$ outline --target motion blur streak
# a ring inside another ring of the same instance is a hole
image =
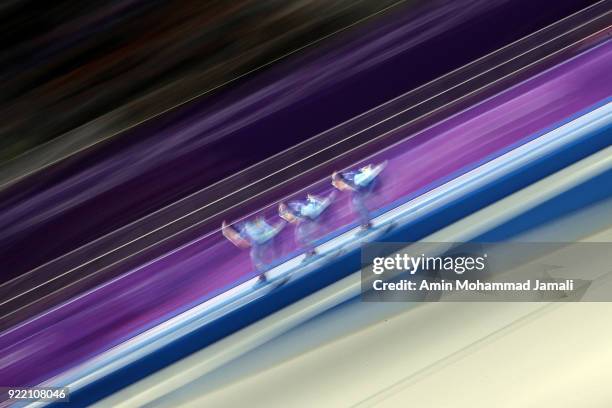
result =
[[[4,85],[0,100],[0,162],[12,158],[28,149],[85,124],[78,136],[89,138],[114,132],[229,80],[289,51],[386,8],[395,2],[388,0],[373,2],[343,0],[332,2],[316,0],[297,2],[240,0],[229,3],[216,0],[203,2],[144,1],[140,0],[88,1],[86,7],[74,2],[60,1],[38,5],[24,0],[5,2],[0,9],[0,23],[4,53],[0,58],[0,77]],[[93,119],[95,124],[87,125]]]
[[[559,0],[554,7],[542,7],[532,0],[439,0],[425,4],[409,2],[379,18],[329,41],[322,47],[294,57],[258,75],[250,76],[207,97],[169,113],[11,184],[20,177],[20,160],[14,160],[14,168],[0,169],[0,185],[6,186],[0,193],[0,258],[4,259],[2,281],[19,275],[189,194],[235,173],[293,145],[547,25],[593,2],[581,0]],[[139,47],[150,52],[147,34],[138,32],[131,47],[119,48],[131,58],[101,57],[108,65],[94,57],[91,64],[111,76],[117,69],[121,84],[108,87],[99,75],[92,77],[101,82],[92,88],[86,70],[82,68],[62,79],[51,98],[36,98],[37,92],[24,96],[24,102],[10,104],[3,122],[11,139],[29,140],[22,135],[43,135],[36,129],[57,118],[62,124],[90,117],[79,112],[93,104],[111,104],[142,93],[150,95],[151,103],[166,99],[164,95],[145,88],[152,76],[141,71],[162,69],[165,65]],[[198,55],[205,51],[198,40],[206,35],[187,24],[179,26],[193,31],[194,37],[180,45],[165,37],[165,29],[173,32],[174,28],[164,26],[153,48],[176,52],[173,44],[194,57],[195,77],[203,76],[201,64],[216,64],[215,57],[200,61]],[[172,88],[180,90],[197,85],[189,80]],[[105,121],[93,126],[96,132],[108,128]],[[131,107],[124,114],[131,118],[140,108]],[[237,41],[237,54],[250,46]],[[328,2],[317,1],[304,9],[310,10]],[[250,39],[249,30],[240,25],[247,33],[230,31]],[[7,84],[21,84],[19,80],[7,76]],[[45,102],[43,107],[37,107],[30,98]],[[83,90],[77,79],[85,75]],[[67,92],[66,104],[57,102]],[[162,61],[175,61],[162,53]],[[276,27],[276,13],[269,24]],[[71,72],[67,63],[57,65]],[[216,39],[224,43],[234,37]],[[76,139],[87,138],[87,130]],[[45,120],[35,120],[31,117],[43,116]],[[117,127],[111,117],[109,127]],[[45,138],[58,132],[54,129]],[[61,235],[62,239],[47,239]]]
[[[180,311],[254,275],[247,256],[228,243],[218,233],[202,238],[183,248],[71,302],[0,335],[0,354],[4,356],[0,368],[0,384],[36,384],[109,348]],[[378,208],[388,208],[431,189],[449,177],[454,177],[506,150],[533,138],[567,118],[604,100],[612,94],[612,42],[608,42],[473,107],[441,123],[407,139],[373,157],[373,161],[390,160],[382,176],[382,189],[375,201]],[[329,209],[328,225],[331,233],[356,222],[344,196]],[[296,249],[290,231],[283,231],[283,256],[294,256]],[[309,192],[325,194],[331,188],[327,179],[310,188]],[[270,216],[277,210],[272,206],[263,213]]]

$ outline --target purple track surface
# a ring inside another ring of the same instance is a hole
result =
[[[228,287],[255,275],[246,252],[238,249],[217,233],[200,239],[181,249],[78,298],[0,335],[0,383],[6,385],[34,385],[82,362],[196,303],[211,297]],[[612,40],[415,135],[407,135],[403,142],[375,155],[370,161],[390,160],[381,178],[381,187],[378,196],[370,203],[373,208],[387,207],[400,199],[423,193],[450,175],[465,171],[470,166],[562,121],[568,117],[612,95]],[[326,224],[330,232],[356,222],[346,195],[341,194],[328,211]],[[287,228],[281,234],[279,242],[284,257],[298,250],[293,242],[292,228]],[[308,192],[323,193],[330,190],[329,181],[308,188]],[[263,212],[270,216],[274,213],[275,204]]]

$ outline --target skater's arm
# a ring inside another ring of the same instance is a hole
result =
[[[308,201],[314,202],[320,205],[321,203],[322,205],[325,201],[325,198],[312,194],[307,194],[307,197]]]
[[[387,165],[387,161],[385,161],[377,165],[373,168],[372,172],[375,177],[379,175],[386,166]]]
[[[355,188],[348,183],[344,181],[338,172],[334,172],[332,175],[332,185],[336,188],[341,191],[349,190],[356,191],[356,188]]]
[[[225,222],[227,221],[223,221],[222,226],[222,234],[231,242],[235,245],[240,248],[250,248],[250,243],[245,239],[232,227]]]
[[[277,235],[286,225],[287,223],[288,222],[283,219],[281,220],[279,220],[274,226],[276,233]]]
[[[307,194],[307,199],[311,201],[313,201],[320,205],[325,206],[332,202],[336,195],[336,191],[332,191],[328,196],[324,197],[311,194]]]

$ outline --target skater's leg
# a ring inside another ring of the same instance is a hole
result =
[[[265,264],[263,260],[264,245],[255,243],[253,243],[251,247],[250,255],[254,268],[260,273],[259,278],[260,281],[265,282],[267,279],[265,273]]]
[[[370,213],[365,203],[366,199],[366,195],[362,193],[356,192],[353,196],[352,200],[354,208],[359,218],[362,229],[366,229],[371,226],[370,219]]]
[[[306,258],[307,258],[315,254],[316,252],[314,248],[314,241],[313,237],[316,227],[315,221],[302,221],[296,228],[296,241],[300,247],[301,247],[305,250]]]

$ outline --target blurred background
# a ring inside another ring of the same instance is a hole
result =
[[[92,139],[105,138],[197,96],[207,93],[243,75],[387,8],[398,1],[348,1],[239,1],[230,3],[221,1],[110,1],[92,2],[58,1],[51,4],[29,1],[8,1],[3,4],[0,17],[2,28],[2,72],[0,162],[7,161],[38,145],[80,127],[82,135]]]
[[[359,269],[359,245],[364,239],[409,242],[431,239],[443,240],[608,242],[611,223],[612,1],[601,0],[437,0],[55,1],[7,0],[0,8],[0,386],[69,386],[74,393],[71,406],[135,406],[331,406],[376,405],[399,406],[410,397],[398,385],[436,363],[438,355],[451,356],[532,315],[539,320],[551,309],[558,328],[565,324],[551,305],[460,305],[465,331],[440,317],[454,313],[451,305],[363,305],[348,282]],[[279,203],[306,199],[308,193],[331,198],[330,174],[382,163],[386,166],[367,204],[373,230],[358,232],[360,220],[351,193],[339,191],[322,217],[312,243],[322,255],[309,263],[292,224],[274,236],[275,254],[267,258],[269,279],[290,279],[279,288],[255,284],[262,271],[254,265],[252,253],[238,247],[219,231],[224,220],[244,239],[244,224],[258,217],[277,223]],[[414,327],[435,338],[452,331],[456,342],[431,344],[410,337]],[[438,372],[427,381],[476,370],[488,357],[484,356],[457,371]],[[373,364],[381,382],[367,385],[368,354],[389,364]],[[391,362],[408,340],[424,358],[415,366],[409,353]],[[421,406],[455,406],[442,397],[427,405],[428,384],[418,394]],[[459,406],[491,406],[500,401],[492,391],[478,403],[454,401]],[[545,395],[533,403],[509,399],[509,406],[544,406]],[[374,350],[383,337],[395,339],[388,351]],[[331,388],[324,371],[348,380]],[[347,344],[354,356],[343,361],[338,344]],[[301,396],[275,395],[275,383]],[[308,386],[322,393],[309,397]],[[598,316],[610,316],[603,305]],[[342,394],[353,383],[362,385]]]

